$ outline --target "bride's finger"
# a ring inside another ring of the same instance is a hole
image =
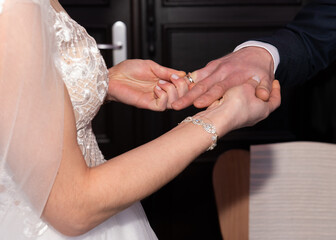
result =
[[[170,79],[175,86],[177,90],[178,96],[179,97],[181,97],[185,95],[189,90],[188,85],[184,78],[180,78],[177,76],[172,75],[171,79]]]
[[[154,93],[156,98],[155,101],[155,109],[153,110],[162,111],[163,111],[167,109],[168,97],[168,95],[161,87],[157,86],[154,89]]]
[[[170,68],[169,68],[162,66],[155,62],[150,60],[144,60],[146,61],[150,64],[152,72],[159,78],[161,79],[165,79],[165,80],[169,81],[171,75],[174,74],[180,77],[186,76],[184,71],[177,70]]]
[[[166,92],[168,96],[167,107],[167,108],[171,109],[172,108],[171,104],[179,98],[178,95],[178,93],[176,87],[171,83],[163,80],[159,80],[158,85],[161,88]]]
[[[190,90],[193,86],[195,86],[197,80],[196,79],[196,75],[197,77],[196,71],[191,73],[189,72],[185,77],[184,75],[184,79],[188,85],[188,89]]]

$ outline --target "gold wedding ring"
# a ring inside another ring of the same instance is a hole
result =
[[[191,78],[191,73],[188,73],[186,76],[189,82],[191,83],[195,83],[192,77]]]

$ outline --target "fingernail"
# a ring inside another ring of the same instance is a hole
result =
[[[261,82],[259,81],[261,81],[259,76],[256,75],[251,78],[259,83]]]
[[[180,79],[178,78],[180,77],[175,74],[172,74],[171,77],[176,80],[176,79]]]
[[[161,90],[163,90],[158,86],[156,86],[156,89]]]
[[[163,84],[167,83],[167,81],[161,80],[159,80],[160,85],[161,84]]]

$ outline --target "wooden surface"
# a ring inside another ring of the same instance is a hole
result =
[[[248,151],[244,150],[230,150],[219,156],[213,170],[213,183],[215,196],[218,212],[218,216],[222,235],[224,240],[248,240],[248,223],[249,201],[249,189],[250,167],[250,155]]]

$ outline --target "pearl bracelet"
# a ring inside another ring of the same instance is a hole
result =
[[[212,134],[212,143],[208,149],[207,150],[207,151],[212,150],[216,147],[217,143],[218,136],[216,132],[215,126],[209,123],[205,123],[202,119],[197,119],[189,116],[180,123],[187,122],[192,122],[193,124],[202,126],[205,131],[211,134]]]

